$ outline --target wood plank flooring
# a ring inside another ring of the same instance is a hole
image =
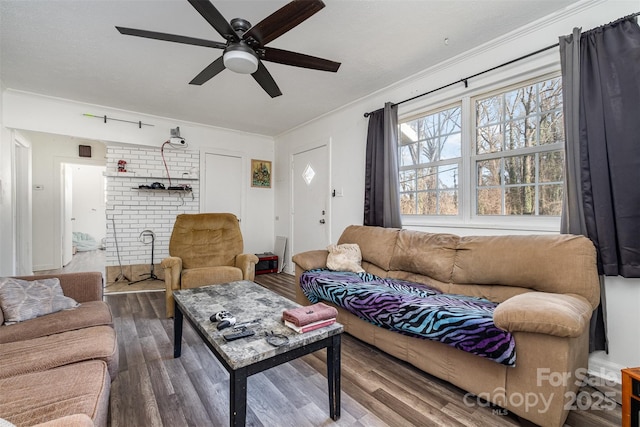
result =
[[[325,352],[321,351],[250,377],[248,381],[247,402],[247,426],[296,426],[514,426],[529,425],[510,414],[502,415],[498,409],[465,405],[463,390],[420,371],[344,333],[342,349],[342,417],[335,423],[328,416]],[[228,374],[185,321],[183,338],[182,357],[173,359],[173,320],[165,318],[164,294],[160,292],[143,292],[105,296],[113,311],[120,348],[120,369],[111,391],[110,427],[149,426],[228,426]],[[612,410],[577,410],[571,412],[566,425],[574,427],[620,426],[621,412],[619,404]],[[256,276],[257,282],[292,300],[294,295],[293,276],[282,273]],[[595,396],[595,389],[583,388],[589,396]],[[605,399],[603,405],[610,405]]]

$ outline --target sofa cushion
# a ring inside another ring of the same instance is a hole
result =
[[[0,344],[10,342],[40,337],[62,332],[93,326],[106,325],[111,325],[113,321],[112,313],[108,305],[102,301],[91,301],[80,304],[76,309],[61,311],[22,322],[7,326],[0,326]]]
[[[95,360],[65,366],[49,370],[36,372],[0,379],[0,414],[9,421],[19,426],[42,423],[66,416],[78,414],[84,414],[90,417],[96,426],[103,427],[107,426],[107,420],[109,401],[110,379],[106,363],[102,361]]]
[[[351,225],[344,230],[337,243],[339,244],[352,243],[357,243],[361,250],[362,256],[362,260],[375,265],[384,270],[389,270],[390,261],[395,247],[398,234],[400,230],[396,229],[370,226],[357,226]]]
[[[333,303],[377,326],[407,335],[437,341],[458,349],[483,357],[508,366],[514,366],[516,357],[515,341],[511,333],[502,330],[495,325],[493,319],[493,312],[497,304],[487,300],[463,295],[444,294],[425,285],[387,278],[380,278],[367,273],[334,272],[327,270],[315,270],[303,273],[300,277],[300,286],[310,302],[315,303],[321,300]]]
[[[56,334],[49,336],[7,343],[0,346],[0,378],[4,378],[36,371],[42,371],[78,362],[95,359],[106,361],[112,379],[117,375],[118,365],[118,350],[115,330],[109,326],[97,326]]]
[[[591,241],[584,236],[564,235],[529,235],[513,236],[466,236],[460,238],[453,270],[452,282],[460,284],[471,284],[513,286],[544,292],[581,295],[592,304],[592,308],[596,308],[599,302],[600,288],[598,278],[595,249]]]
[[[181,284],[181,289],[187,289],[214,284],[228,283],[229,282],[243,280],[242,270],[239,268],[231,266],[218,266],[214,267],[191,268],[182,271]]]
[[[494,322],[498,327],[511,332],[529,332],[574,338],[582,335],[588,326],[592,312],[591,304],[582,297],[575,295],[556,294],[541,292],[529,292],[513,297],[498,305],[494,313]]]
[[[334,244],[327,247],[328,254],[327,256],[326,265],[330,270],[339,271],[344,271],[358,273],[364,272],[364,270],[361,266],[362,257],[360,249],[358,244],[346,244],[336,245]]]
[[[2,309],[4,320],[4,324],[9,325],[59,311],[74,308],[78,306],[77,302],[71,298],[64,296],[59,279],[55,278],[28,281],[15,278],[0,278],[0,308]]]
[[[456,253],[456,248],[460,238],[454,234],[436,233],[429,233],[407,230],[402,230],[398,235],[396,246],[390,262],[389,270],[402,271],[421,274],[445,283],[450,282]]]

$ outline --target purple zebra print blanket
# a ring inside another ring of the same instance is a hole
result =
[[[493,312],[497,304],[485,299],[461,295],[444,294],[437,290],[424,285],[395,279],[384,279],[368,273],[337,272],[324,269],[307,271],[300,276],[302,290],[311,303],[329,301],[347,310],[353,314],[375,325],[407,335],[435,340],[454,347],[508,366],[515,366],[515,340],[511,334],[495,326],[493,322]]]

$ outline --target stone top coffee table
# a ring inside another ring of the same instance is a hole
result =
[[[340,354],[342,325],[338,323],[312,331],[300,334],[285,326],[282,321],[282,311],[301,306],[251,281],[239,281],[223,284],[206,286],[190,289],[174,291],[175,308],[174,325],[174,357],[180,357],[181,351],[183,317],[188,320],[205,343],[230,374],[230,426],[244,426],[246,418],[246,395],[247,377],[254,374],[327,347],[327,370],[330,416],[334,421],[340,417]],[[238,324],[260,319],[259,323],[248,326],[256,335],[227,342],[222,335],[232,332],[233,327],[221,330],[217,330],[217,322],[210,322],[210,316],[221,311],[227,311],[233,314]],[[277,347],[266,341],[266,333],[280,334],[287,337],[287,342]]]

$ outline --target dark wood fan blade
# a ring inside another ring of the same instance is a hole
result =
[[[282,95],[280,90],[271,75],[260,60],[258,66],[258,70],[251,75],[269,95],[273,98]]]
[[[229,23],[213,5],[209,0],[188,0],[189,2],[201,15],[215,30],[227,40],[239,41],[239,38]]]
[[[324,3],[320,0],[294,0],[278,10],[251,28],[243,35],[243,39],[247,41],[250,45],[257,43],[259,46],[263,46],[295,27],[325,7]]]
[[[225,49],[227,44],[218,42],[196,38],[171,34],[129,28],[116,26],[116,28],[121,34],[146,38],[167,41],[191,45],[203,46],[212,48]]]
[[[202,85],[216,75],[225,69],[225,66],[223,60],[223,56],[221,56],[213,62],[198,74],[189,84],[198,85]]]
[[[324,71],[336,72],[342,63],[340,63],[304,54],[278,49],[274,48],[264,47],[264,54],[260,56],[263,60],[282,64]]]

